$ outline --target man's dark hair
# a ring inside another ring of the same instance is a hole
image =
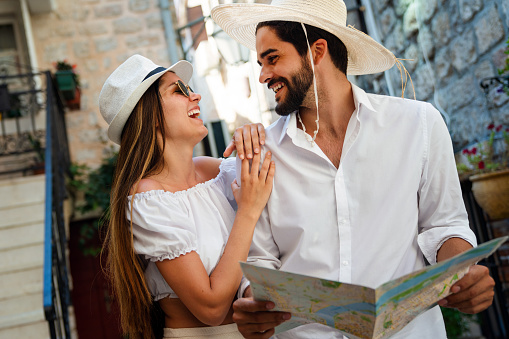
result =
[[[269,27],[273,29],[280,40],[293,44],[300,55],[303,56],[308,52],[306,37],[300,23],[287,21],[267,21],[265,22],[260,22],[256,28],[256,32],[263,27]],[[319,28],[305,24],[306,29],[310,45],[321,38],[326,40],[331,58],[334,65],[342,72],[346,75],[348,59],[347,51],[346,47],[340,39],[331,33]]]

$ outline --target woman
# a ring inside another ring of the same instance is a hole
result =
[[[108,252],[107,265],[120,308],[122,329],[132,338],[153,338],[154,334],[150,325],[150,314],[153,301],[158,301],[165,315],[164,338],[192,337],[231,338],[242,337],[233,323],[231,306],[242,276],[239,261],[246,260],[256,222],[271,193],[274,167],[268,155],[262,162],[258,153],[253,156],[253,167],[262,169],[250,172],[248,160],[243,160],[241,173],[242,189],[235,183],[235,159],[224,160],[204,157],[193,158],[193,149],[208,133],[199,117],[200,95],[193,92],[186,84],[191,78],[192,66],[183,60],[168,68],[159,67],[145,57],[134,55],[117,68],[105,82],[99,98],[101,113],[109,125],[108,137],[120,146],[111,195],[110,220],[104,249]],[[233,207],[238,204],[236,216]]]

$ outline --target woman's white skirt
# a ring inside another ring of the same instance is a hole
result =
[[[164,328],[164,335],[163,339],[174,338],[201,339],[209,339],[213,338],[222,339],[242,339],[243,337],[236,327],[238,326],[234,323],[232,324],[209,327],[183,328],[171,329],[173,328]]]

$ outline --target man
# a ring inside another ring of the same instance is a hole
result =
[[[367,94],[347,80],[346,74],[366,74],[388,70],[396,61],[394,55],[362,32],[346,27],[346,7],[341,0],[274,0],[271,5],[253,4],[222,5],[213,9],[212,18],[233,38],[256,51],[261,70],[259,80],[275,91],[276,111],[283,116],[266,130],[265,148],[270,150],[277,166],[271,197],[256,227],[248,261],[258,265],[322,278],[374,287],[423,267],[426,259],[432,265],[475,246],[476,240],[469,228],[454,161],[450,137],[440,114],[430,104],[412,100]],[[289,314],[270,311],[274,303],[254,301],[248,286],[242,297],[234,303],[234,319],[243,335],[248,338],[269,338],[274,332],[274,327],[290,318]],[[453,294],[438,304],[477,314],[492,303],[494,283],[486,267],[475,265],[452,289]],[[438,305],[417,317],[394,337],[400,338],[446,338],[445,329]],[[340,332],[319,324],[310,324],[282,333],[278,338],[342,338]],[[242,133],[236,132],[237,149],[241,149]],[[252,152],[246,144],[246,155]]]

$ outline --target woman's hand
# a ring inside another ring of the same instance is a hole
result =
[[[274,161],[271,161],[271,152],[269,151],[266,155],[260,168],[261,157],[261,153],[255,153],[251,165],[249,159],[243,158],[241,166],[241,188],[238,185],[235,179],[232,184],[232,190],[238,206],[238,210],[237,214],[242,213],[246,213],[253,218],[258,219],[269,198],[272,188],[275,169]]]
[[[260,146],[265,144],[265,130],[262,124],[258,123],[254,123],[252,124],[247,124],[236,129],[231,140],[229,144],[226,148],[223,154],[224,157],[228,157],[232,154],[234,150],[237,150],[237,154],[240,159],[244,160],[244,158],[251,159],[253,158],[253,152],[255,154],[260,153]]]

